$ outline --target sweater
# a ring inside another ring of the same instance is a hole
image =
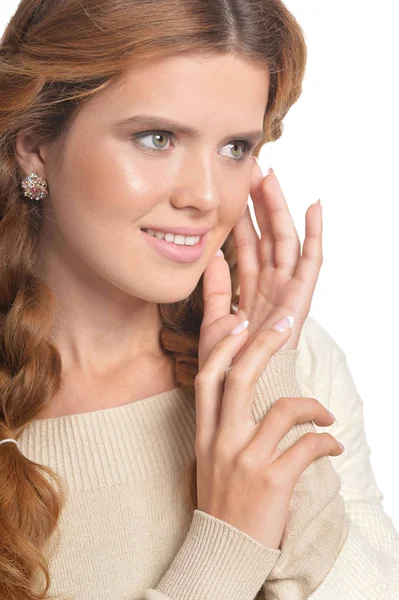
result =
[[[382,505],[383,494],[377,486],[369,458],[370,451],[364,431],[362,403],[352,379],[344,352],[329,333],[309,315],[303,327],[297,350],[281,350],[273,356],[257,383],[252,414],[255,423],[263,418],[273,403],[282,396],[306,396],[316,398],[336,416],[337,422],[327,428],[308,423],[295,425],[278,447],[286,449],[307,431],[328,432],[345,445],[345,451],[337,457],[319,457],[302,473],[293,493],[288,520],[279,549],[265,547],[244,532],[200,510],[190,510],[178,477],[195,456],[195,410],[181,387],[121,406],[31,422],[18,437],[20,451],[32,461],[49,466],[61,476],[67,489],[67,500],[59,521],[60,545],[50,544],[50,593],[71,600],[296,600],[304,598],[315,600],[394,600],[399,598],[399,536]]]

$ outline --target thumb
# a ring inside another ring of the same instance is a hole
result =
[[[203,274],[203,300],[204,306],[202,324],[202,328],[206,328],[215,321],[227,315],[230,315],[230,310],[232,295],[231,279],[229,266],[223,255],[223,251],[219,250],[206,268]]]

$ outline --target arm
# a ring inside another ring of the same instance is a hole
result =
[[[344,500],[340,494],[341,482],[339,476],[332,466],[332,462],[336,457],[323,456],[312,462],[299,478],[293,492],[286,525],[280,546],[281,553],[263,586],[264,595],[269,600],[288,598],[292,600],[304,600],[314,592],[327,576],[338,556],[348,535],[350,523],[345,511]],[[302,392],[296,372],[300,349],[281,351],[275,354],[258,382],[253,410],[254,422],[259,422],[266,414],[277,399],[284,396],[295,397],[308,396],[317,398],[321,402],[321,398],[315,394]],[[309,432],[315,432],[316,428],[313,422],[297,423],[278,444],[280,450],[285,451],[304,435]],[[330,347],[323,345],[322,352],[328,351]],[[318,429],[330,432],[331,427]]]
[[[234,600],[253,600],[280,556],[280,550],[265,547],[246,534],[221,520],[213,517],[202,511],[195,510],[189,531],[179,551],[156,588],[146,590],[144,600]],[[261,379],[268,384],[263,390],[257,383],[256,398],[260,394],[267,406],[283,395],[292,395],[293,391],[297,392],[295,372],[296,351],[288,350],[274,355]]]
[[[336,415],[338,421],[326,430],[344,444],[346,449],[342,455],[333,458],[325,457],[332,463],[341,483],[340,496],[344,499],[346,518],[349,525],[348,534],[335,560],[333,552],[325,554],[325,539],[329,534],[322,522],[319,515],[319,536],[312,545],[310,535],[317,535],[317,506],[308,511],[309,503],[293,502],[285,533],[289,538],[284,537],[280,547],[282,552],[263,587],[267,600],[278,598],[311,598],[317,600],[345,599],[350,600],[392,600],[399,597],[399,537],[393,526],[392,520],[385,514],[381,502],[383,496],[377,487],[369,459],[370,449],[367,444],[363,424],[362,403],[352,379],[344,353],[332,337],[313,319],[309,317],[300,358],[301,386],[304,395],[315,397]],[[321,577],[320,565],[322,560],[331,567],[325,577]],[[286,545],[289,539],[292,543],[296,534],[299,542],[292,545],[294,555]],[[308,562],[302,562],[295,549],[302,549]],[[317,433],[327,429],[312,424]],[[294,494],[301,493],[299,480]],[[306,527],[305,538],[301,533],[305,523]],[[307,485],[312,491],[312,481],[308,480]],[[320,460],[313,463],[320,469]],[[316,518],[312,521],[311,510]],[[317,577],[312,582],[312,574]]]
[[[264,547],[251,537],[227,523],[199,510],[195,510],[189,531],[178,553],[156,588],[145,590],[144,600],[253,600],[278,557],[281,550]]]
[[[335,459],[334,465],[342,481],[341,493],[345,502],[345,509],[350,521],[349,535],[337,560],[326,578],[311,596],[312,600],[326,600],[332,598],[344,598],[348,600],[363,600],[367,598],[374,600],[394,600],[399,598],[399,537],[389,516],[385,513],[382,503],[383,495],[377,486],[370,461],[370,451],[365,434],[363,416],[363,404],[352,378],[344,352],[338,347],[339,351],[333,374],[331,392],[328,406],[337,417],[337,422],[330,428],[333,435],[343,442],[347,451]]]
[[[330,600],[338,597],[333,584],[337,579],[333,569],[340,568],[347,586],[353,584],[345,579],[349,576],[342,569],[342,562],[350,551],[356,551],[356,524],[351,513],[339,492],[341,485],[339,474],[345,472],[332,467],[330,457],[323,457],[313,463],[302,475],[295,488],[286,528],[279,551],[267,549],[276,553],[269,563],[270,555],[266,556],[266,565],[263,589],[267,599],[279,598],[311,598],[317,600]],[[217,527],[222,542],[224,526],[232,527],[199,511],[195,511],[190,531],[194,530],[194,536],[187,537],[179,553],[155,590],[146,590],[145,600],[178,600],[188,598],[195,600],[206,598],[202,593],[212,592],[215,599],[243,600],[246,596],[233,594],[238,582],[228,571],[219,570],[217,566],[221,556],[217,556],[217,547],[212,550],[196,532],[194,520],[201,515],[210,518]],[[319,373],[320,387],[315,384],[314,392],[302,385],[306,393],[302,393],[296,374],[296,364],[300,350],[284,350],[274,356],[257,384],[253,415],[256,422],[263,418],[273,403],[282,396],[314,396],[336,414],[339,423],[328,428],[329,432],[343,442],[347,450],[340,456],[333,459],[343,464],[349,456],[350,444],[344,433],[352,430],[353,424],[348,423],[341,432],[346,417],[338,407],[345,405],[349,411],[350,403],[342,391],[342,385],[351,398],[355,398],[346,380],[342,380],[338,370],[334,370],[334,382],[327,400],[323,402],[325,381],[340,352],[330,353],[324,359],[329,371]],[[243,571],[239,548],[235,548],[231,556],[223,555],[234,568],[234,576],[247,583],[254,573],[254,565],[248,563]],[[311,422],[295,425],[278,446],[285,450],[307,431],[325,431]],[[384,566],[380,564],[380,586],[382,590],[388,583],[381,578]],[[258,583],[256,582],[249,598],[255,598]],[[397,539],[397,535],[392,528],[389,538]],[[212,585],[219,585],[220,596],[216,589],[212,591]],[[186,587],[192,585],[192,581],[196,582],[196,590]],[[212,578],[207,568],[215,567]],[[251,539],[242,532],[235,529],[236,533]],[[306,355],[307,362],[312,363],[312,357]],[[195,553],[195,564],[189,560]],[[395,568],[392,564],[391,572],[394,578]],[[339,379],[342,384],[341,388],[336,384]],[[327,339],[324,348],[330,347]],[[203,575],[211,580],[205,582]],[[383,600],[391,600],[387,595]],[[368,527],[372,531],[373,523]]]

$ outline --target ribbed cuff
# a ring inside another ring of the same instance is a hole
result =
[[[253,600],[279,557],[281,550],[265,547],[253,538],[229,524],[200,510],[195,510],[190,528],[181,548],[167,571],[157,586],[156,591],[163,593],[169,598],[175,600]],[[151,596],[148,589],[147,600],[154,599],[158,596]]]

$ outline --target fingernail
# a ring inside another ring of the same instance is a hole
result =
[[[220,257],[222,257],[223,259],[224,255],[224,254],[222,250],[220,249],[219,248],[217,252],[216,252],[215,256]]]
[[[335,422],[337,422],[337,420],[333,413],[327,409],[329,414],[331,415]]]
[[[270,174],[274,174],[274,172],[273,168],[270,167],[268,170],[267,174],[270,175]]]
[[[345,450],[345,446],[340,442],[337,443],[341,446],[341,447],[344,451]]]
[[[294,321],[294,317],[293,316],[289,316],[285,318],[284,318],[276,323],[270,328],[272,329],[281,332],[287,331],[292,325]]]
[[[231,331],[231,334],[237,334],[241,332],[247,328],[249,324],[249,322],[250,321],[246,320],[242,322]]]

